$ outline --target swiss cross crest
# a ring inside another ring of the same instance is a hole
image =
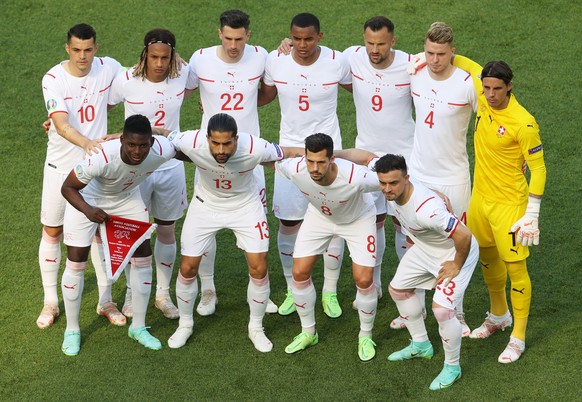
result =
[[[500,136],[504,136],[505,132],[506,132],[506,128],[500,125],[497,131],[497,134]]]

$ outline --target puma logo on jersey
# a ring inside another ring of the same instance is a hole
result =
[[[324,193],[320,191],[319,194],[324,195],[322,196],[326,197],[326,193]]]
[[[374,74],[380,79],[382,79],[384,77],[380,74],[376,73]]]
[[[516,249],[510,248],[510,251],[515,253],[517,255],[518,254],[518,250]]]
[[[233,77],[233,79],[235,75],[234,72],[227,72],[227,75],[229,75]]]
[[[525,288],[520,289],[522,290],[515,289],[517,288],[512,288],[512,291],[518,292],[519,293],[524,294],[524,292]]]
[[[436,92],[439,92],[433,89],[430,90],[436,95],[438,95],[438,93]]]
[[[156,91],[156,93],[162,95],[163,96],[165,91]]]
[[[300,77],[305,79],[306,81],[308,78],[308,76],[303,74],[300,74]]]
[[[429,218],[430,219],[431,219],[437,215],[435,212],[434,214],[430,215]]]
[[[81,86],[81,89],[87,90],[87,87],[85,86]]]

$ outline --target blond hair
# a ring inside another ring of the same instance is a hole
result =
[[[442,44],[446,44],[453,45],[454,37],[453,31],[450,26],[443,22],[434,22],[430,27],[426,34],[425,41],[428,40],[435,43]]]

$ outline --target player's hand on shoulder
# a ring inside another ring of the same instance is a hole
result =
[[[423,68],[427,64],[425,52],[421,52],[419,53],[411,56],[411,59],[407,67],[407,73],[410,75],[415,75],[417,71]]]
[[[289,55],[291,52],[292,47],[292,43],[291,39],[287,38],[284,38],[281,42],[277,50],[278,50],[279,53],[284,53],[282,54]]]
[[[102,147],[100,143],[105,141],[104,138],[100,138],[96,140],[89,140],[88,138],[83,147],[83,148],[86,154],[90,156],[94,154],[98,154]]]
[[[451,280],[459,274],[461,267],[453,261],[446,261],[441,264],[441,268],[438,273],[436,280],[439,285],[442,281],[442,286],[446,287]]]

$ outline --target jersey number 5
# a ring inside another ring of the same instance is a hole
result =
[[[309,108],[308,96],[306,95],[300,95],[299,98],[299,110],[302,111],[307,111]]]
[[[236,110],[245,110],[241,105],[244,98],[242,93],[235,93],[231,95],[230,93],[223,93],[219,98],[225,102],[222,105],[221,110],[225,111]]]

